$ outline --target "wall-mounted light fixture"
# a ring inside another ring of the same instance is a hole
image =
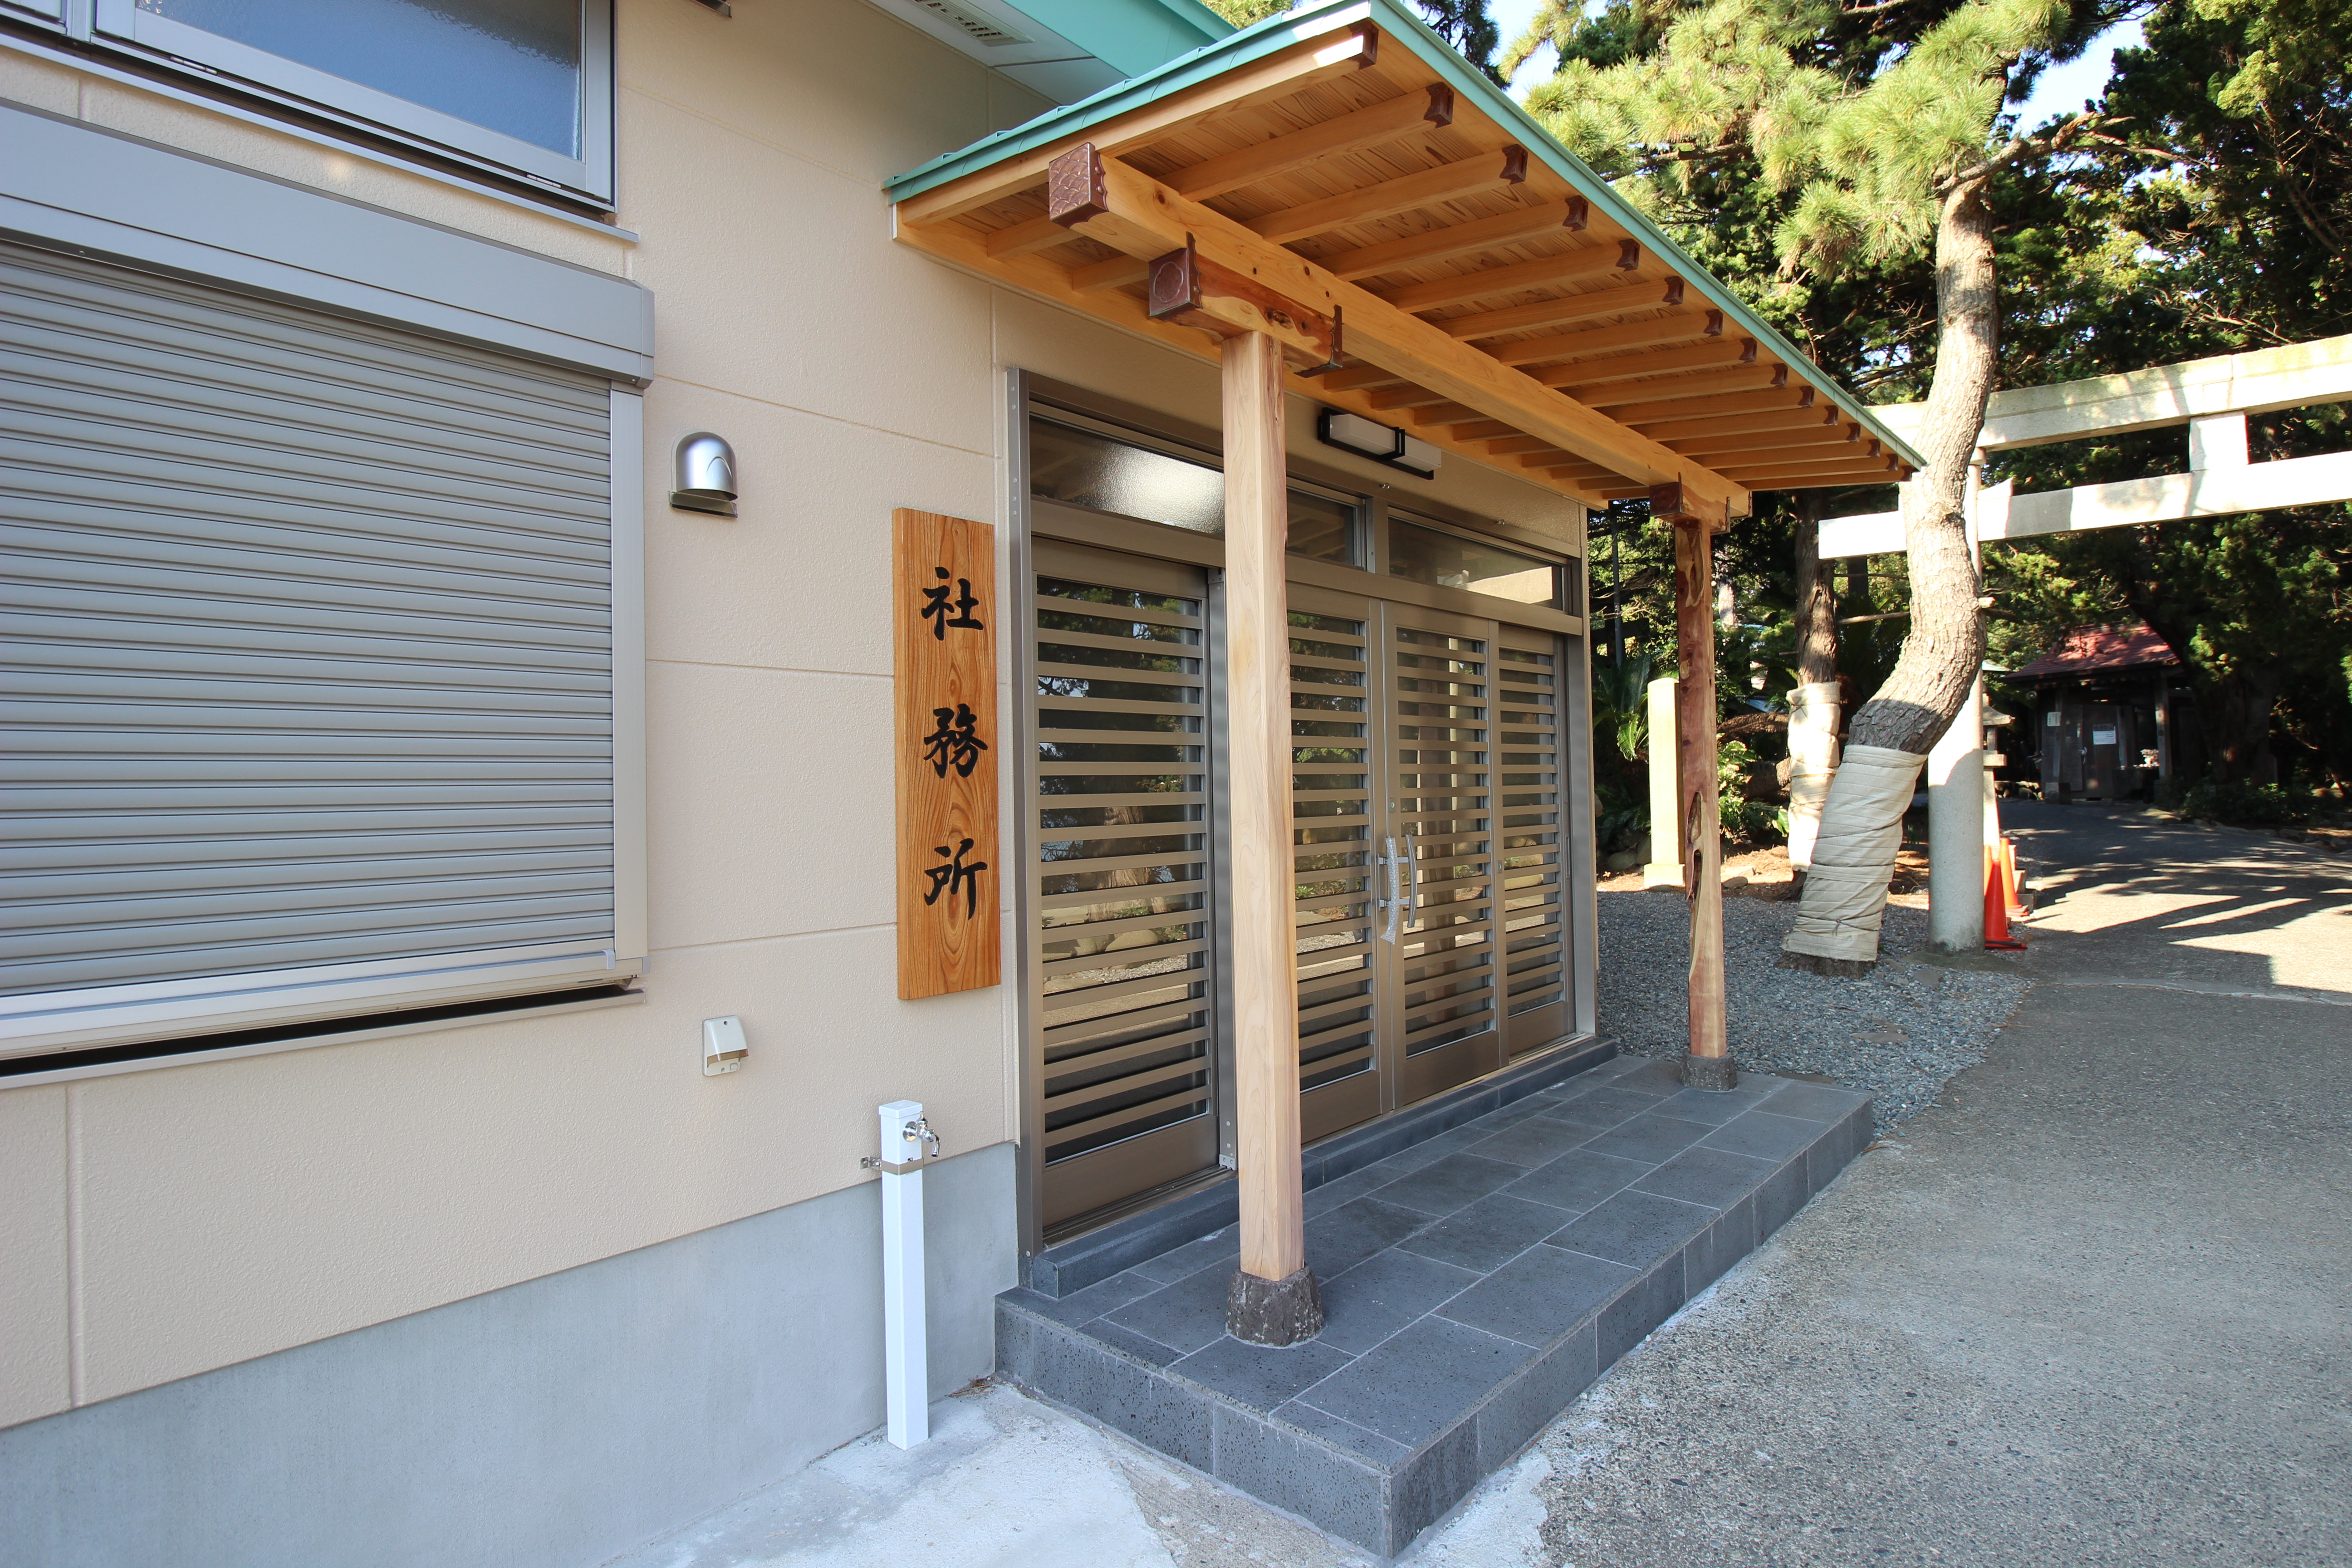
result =
[[[1357,415],[1324,408],[1318,416],[1318,436],[1322,442],[1387,464],[1426,479],[1433,478],[1444,457],[1442,449],[1398,430]]]
[[[734,452],[729,443],[715,434],[697,432],[681,438],[675,454],[675,486],[668,499],[673,509],[694,510],[729,517],[736,516],[738,496]]]

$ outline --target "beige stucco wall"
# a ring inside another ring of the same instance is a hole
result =
[[[739,5],[731,21],[679,0],[620,0],[618,62],[623,239],[3,49],[0,95],[639,280],[657,293],[657,378],[646,394],[650,963],[644,1004],[0,1091],[0,1426],[131,1392],[813,1197],[858,1181],[877,1101],[920,1097],[952,1153],[1017,1135],[1013,1016],[1007,988],[908,1004],[895,998],[887,569],[890,509],[904,505],[1004,521],[1003,371],[1019,365],[1210,426],[1217,423],[1214,368],[1159,344],[993,288],[891,243],[881,179],[1040,110],[1042,101],[859,0]],[[667,509],[667,451],[695,428],[725,434],[741,458],[742,515],[732,521]],[[1433,486],[1359,464],[1369,479],[1567,533],[1579,521],[1564,501],[1506,477],[1456,463]],[[744,1071],[711,1080],[699,1073],[699,1019],[742,1015],[753,1051]],[[1351,460],[1313,443],[1304,404],[1294,401],[1293,447],[1337,468]]]

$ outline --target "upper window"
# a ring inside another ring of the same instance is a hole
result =
[[[99,39],[137,46],[465,158],[604,202],[612,196],[611,0],[98,0],[96,25]]]
[[[1042,417],[1031,422],[1032,490],[1039,496],[1216,536],[1224,533],[1223,472],[1207,464]],[[1359,508],[1350,501],[1295,487],[1289,492],[1288,553],[1344,564],[1356,563]]]
[[[1563,597],[1559,572],[1555,563],[1512,551],[1493,543],[1391,516],[1388,533],[1388,574],[1395,577],[1476,593],[1525,604],[1558,605]]]

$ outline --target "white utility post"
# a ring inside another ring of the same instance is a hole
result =
[[[1926,769],[1929,808],[1930,948],[1941,952],[1978,952],[1983,946],[1983,890],[1987,774],[1983,765],[1983,685],[1980,672],[1944,735],[1931,747]],[[1965,508],[1971,560],[1979,558],[1983,455],[1979,451],[1969,467]]]
[[[1670,887],[1679,889],[1684,886],[1675,742],[1675,680],[1669,678],[1652,680],[1646,688],[1648,721],[1648,788],[1651,823],[1649,860],[1643,869],[1645,888]]]
[[[938,1152],[938,1139],[927,1124],[920,1101],[900,1100],[878,1106],[884,1267],[884,1314],[887,1438],[896,1447],[908,1448],[928,1440],[928,1373],[922,1164]]]

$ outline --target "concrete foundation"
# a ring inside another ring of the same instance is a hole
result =
[[[879,1190],[871,1183],[392,1321],[0,1431],[0,1562],[53,1568],[357,1568],[392,1563],[499,1563],[504,1568],[588,1568],[775,1480],[881,1423],[883,1391]],[[1016,1275],[1013,1145],[1000,1144],[944,1161],[927,1173],[926,1250],[932,1394],[947,1394],[992,1370],[992,1300]]]

